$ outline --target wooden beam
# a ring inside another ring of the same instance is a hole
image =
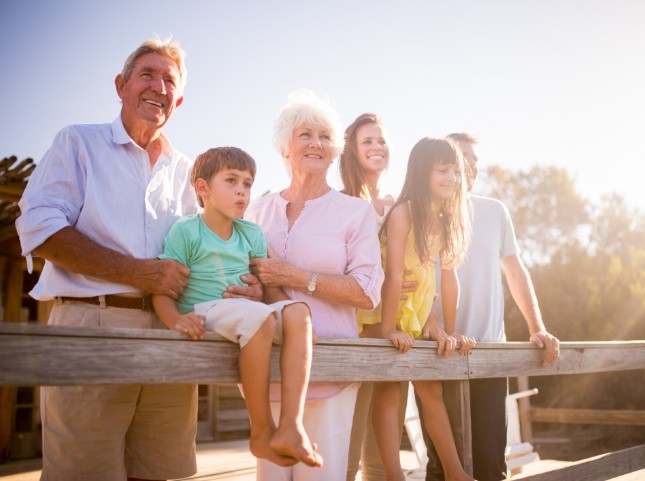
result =
[[[605,481],[629,473],[640,470],[645,469],[645,445],[640,445],[635,447],[578,461],[559,469],[539,474],[522,477],[522,481]],[[629,479],[638,479],[629,477]]]
[[[16,394],[16,386],[0,386],[0,463],[6,462],[9,458],[11,446],[11,440],[13,429],[13,411]]]
[[[195,382],[200,383],[239,382],[238,365],[239,346],[209,333],[203,341],[192,341],[177,332],[163,330],[79,328],[0,323],[0,384],[39,385],[74,384],[151,383]],[[313,366],[311,380],[315,382],[350,382],[359,380],[418,379],[467,379],[467,357],[455,355],[448,359],[436,355],[436,343],[427,342],[406,354],[402,354],[385,340],[324,339],[314,346]],[[279,347],[275,346],[272,358],[272,380],[279,380]]]
[[[530,397],[523,397],[517,400],[518,406],[518,412],[521,436],[522,441],[532,443],[533,439],[532,424],[530,418]],[[518,391],[529,391],[529,380],[528,376],[521,376],[517,378],[517,383]]]
[[[24,276],[23,263],[21,259],[9,259],[6,281],[7,288],[5,292],[6,296],[4,300],[4,320],[9,322],[14,321],[19,321],[22,307],[23,285]]]
[[[44,325],[0,323],[0,384],[27,385],[194,382],[199,383],[238,382],[238,345],[224,340],[215,334],[208,334],[203,341],[191,341],[178,332],[162,330],[42,326]],[[621,370],[645,368],[645,341],[632,341],[605,343],[561,343],[561,359],[553,366],[541,368],[539,350],[529,343],[487,343],[472,350],[469,356],[454,355],[447,359],[436,355],[436,342],[418,341],[408,353],[402,354],[386,340],[366,339],[322,339],[315,345],[311,380],[315,382],[333,381],[337,382],[399,380],[465,380],[471,377],[499,377],[527,374],[550,375],[597,372],[599,365],[605,366],[602,370]],[[272,360],[272,380],[279,380],[279,347],[275,346]],[[592,352],[594,362],[581,363],[578,356]]]
[[[645,410],[620,410],[598,409],[579,409],[557,408],[546,408],[532,407],[530,410],[530,418],[532,422],[555,423],[582,424],[620,425],[645,426]]]
[[[604,372],[638,369],[642,369],[645,365],[645,341],[614,341],[610,342],[588,342],[584,343],[566,342],[561,343],[560,356],[559,360],[546,367],[541,366],[543,353],[539,348],[527,349],[527,343],[514,342],[498,343],[478,343],[476,348],[469,352],[469,378],[478,378],[499,377],[499,372],[504,372],[508,377],[553,375]]]

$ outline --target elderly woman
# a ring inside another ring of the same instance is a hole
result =
[[[372,309],[379,303],[383,279],[375,213],[369,202],[342,194],[332,189],[326,181],[329,167],[342,148],[342,139],[337,114],[312,92],[300,90],[291,94],[276,123],[275,130],[275,146],[283,157],[291,175],[291,184],[281,192],[260,198],[249,207],[246,218],[261,225],[268,239],[272,257],[252,260],[252,270],[265,285],[282,287],[291,299],[307,301],[311,309],[313,325],[318,337],[358,337],[355,308]],[[342,480],[346,475],[348,447],[358,383],[310,383],[302,421],[310,439],[316,443],[324,461],[323,468],[314,468],[299,464],[287,468],[277,466],[263,460],[258,460],[257,479],[261,481],[319,481]],[[280,413],[279,403],[273,401],[272,408],[275,419]]]

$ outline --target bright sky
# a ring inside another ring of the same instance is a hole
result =
[[[129,53],[148,37],[173,35],[187,51],[188,82],[184,102],[165,129],[174,146],[192,158],[212,146],[234,145],[245,149],[259,162],[254,194],[286,187],[289,177],[272,143],[273,124],[290,91],[304,86],[331,100],[343,119],[343,129],[358,115],[369,110],[382,116],[392,141],[391,167],[386,176],[385,190],[396,195],[400,189],[410,149],[422,136],[440,137],[454,131],[468,130],[480,137],[480,165],[496,163],[513,170],[538,164],[562,166],[574,177],[579,192],[595,201],[602,193],[617,192],[625,196],[631,205],[645,209],[645,144],[642,140],[645,119],[645,2],[641,0],[398,0],[326,0],[317,2],[272,0],[110,0],[0,0],[0,139],[1,157],[12,155],[40,160],[58,130],[69,123],[110,123],[121,109],[112,82]],[[330,172],[330,183],[338,187],[337,161]]]

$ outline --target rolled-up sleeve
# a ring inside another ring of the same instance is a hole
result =
[[[82,208],[85,188],[85,171],[82,160],[82,151],[71,127],[59,131],[50,149],[46,153],[31,176],[19,204],[21,215],[16,221],[16,228],[19,235],[23,255],[28,255],[51,236],[60,230],[75,223]]]
[[[384,279],[384,274],[382,266],[380,246],[378,238],[378,226],[376,217],[372,207],[366,203],[362,208],[357,210],[353,225],[347,244],[347,252],[348,264],[346,273],[356,279],[363,291],[371,300],[374,308],[380,303],[381,295],[381,289]]]

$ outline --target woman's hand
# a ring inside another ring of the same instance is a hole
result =
[[[416,290],[418,285],[416,280],[407,280],[406,278],[412,274],[412,271],[406,270],[404,273],[404,279],[401,286],[401,295],[400,299],[405,300],[409,295],[413,294]]]
[[[260,281],[263,285],[272,286],[293,287],[294,279],[301,272],[291,264],[285,260],[274,256],[270,249],[268,258],[253,258],[250,262],[251,271]],[[301,284],[307,285],[306,281]]]
[[[403,353],[407,352],[412,346],[414,341],[413,337],[410,334],[394,329],[385,333],[384,337],[390,340],[394,346],[398,348]]]
[[[468,336],[455,332],[451,332],[450,335],[456,339],[459,346],[459,354],[464,355],[471,349],[476,346],[476,340],[472,337]]]

